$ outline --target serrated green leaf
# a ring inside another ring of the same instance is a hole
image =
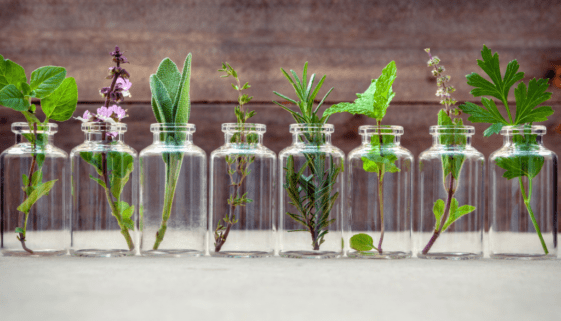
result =
[[[378,249],[374,246],[374,242],[372,237],[368,235],[363,233],[358,233],[360,234],[353,235],[350,239],[350,247],[355,250],[360,252],[365,251],[369,251],[373,249]]]
[[[182,75],[180,83],[178,95],[176,97],[176,101],[174,101],[175,115],[175,119],[171,122],[180,123],[188,123],[189,119],[191,106],[190,99],[190,89],[191,67],[192,54],[190,52],[186,58],[184,64]]]
[[[156,75],[165,87],[168,94],[172,102],[175,101],[181,79],[181,74],[178,69],[177,65],[169,58],[165,58],[160,64],[157,70]],[[175,116],[175,114],[172,115]]]
[[[380,170],[377,163],[373,161],[366,157],[361,157],[361,159],[363,162],[363,167],[364,171],[369,172],[376,172],[376,174]]]
[[[31,207],[32,206],[43,196],[48,194],[48,193],[52,188],[57,180],[52,180],[39,185],[36,189],[34,189],[25,201],[19,206],[18,206],[17,210],[26,213],[28,213]]]
[[[40,99],[42,99],[48,96],[56,90],[64,80],[66,76],[66,72],[65,68],[61,67],[51,66],[45,66],[39,68],[32,72],[30,82],[30,86],[32,91],[34,92],[33,97]]]
[[[89,177],[100,185],[101,187],[106,188],[106,186],[105,182],[98,178],[97,178],[90,174]]]
[[[526,176],[530,179],[532,179],[538,175],[542,168],[544,163],[544,157],[531,152],[527,152],[522,155],[518,155],[507,157],[500,157],[496,158],[496,165],[504,169],[503,177],[507,178],[509,180],[513,178]]]
[[[100,153],[86,152],[80,152],[80,154],[81,158],[89,164],[92,165],[98,174],[98,175],[103,176],[102,165],[102,156]]]
[[[460,207],[458,202],[457,199],[453,198],[452,199],[450,210],[450,214],[442,230],[443,231],[447,230],[448,227],[456,221],[463,216],[472,212],[476,209],[474,206],[468,205],[464,205]]]
[[[174,123],[173,114],[173,102],[170,97],[168,92],[161,80],[155,75],[150,75],[150,87],[152,95],[158,107],[158,110],[162,113],[164,117],[163,121],[167,123]]]
[[[41,100],[41,107],[47,118],[61,122],[70,119],[76,109],[78,98],[78,91],[75,79],[70,77],[63,80],[59,87],[47,97]]]
[[[488,128],[484,131],[484,137],[488,137],[494,134],[499,134],[504,125],[503,123],[497,123],[493,124]]]
[[[546,91],[549,86],[547,79],[540,79],[536,80],[535,78],[529,81],[528,89],[525,84],[521,82],[515,90],[516,106],[517,106],[515,119],[514,123],[515,125],[520,124],[546,121],[548,116],[554,113],[553,112],[552,108],[548,106],[544,106],[537,108],[536,107],[551,98],[552,93]]]
[[[3,56],[0,55],[0,89],[1,89],[10,84],[15,86],[22,82],[27,84],[27,80],[24,68],[12,61],[8,59],[4,60]]]
[[[482,104],[487,108],[484,108],[470,102],[460,105],[459,108],[465,113],[471,116],[467,119],[471,122],[476,123],[490,123],[492,124],[497,123],[508,124],[506,120],[502,116],[493,100],[482,98]]]
[[[445,201],[441,199],[438,199],[434,204],[433,208],[433,212],[435,217],[436,222],[435,225],[435,230],[437,230],[437,232],[440,228],[440,223],[441,219],[444,214],[445,205]]]
[[[25,99],[23,94],[14,84],[10,84],[3,87],[0,91],[0,105],[11,108],[17,111],[24,111],[28,110],[30,106],[29,101]]]

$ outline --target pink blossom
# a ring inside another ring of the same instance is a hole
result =
[[[130,88],[132,84],[128,79],[125,79],[121,77],[120,76],[117,80],[116,84],[117,88],[121,89],[124,91],[128,91]]]

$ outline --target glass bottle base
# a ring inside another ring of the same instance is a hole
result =
[[[6,249],[1,252],[3,256],[16,257],[39,257],[60,256],[65,255],[69,252],[66,250],[56,250],[52,249],[38,250],[33,250],[32,249],[33,253],[30,253],[22,249],[20,250],[6,250]]]
[[[516,253],[491,253],[490,256],[492,259],[513,260],[553,260],[558,258],[555,254],[538,254]]]
[[[348,255],[349,258],[366,259],[398,259],[411,258],[411,252],[389,251],[385,251],[381,254],[375,251],[364,251],[362,252],[349,252]]]
[[[116,249],[112,250],[90,249],[84,249],[82,250],[75,250],[71,251],[71,256],[86,257],[115,257],[134,256],[136,252],[127,250],[120,250]]]
[[[214,257],[219,257],[240,258],[258,258],[269,257],[273,255],[273,253],[271,252],[257,251],[222,251],[218,252],[211,252],[210,255]]]
[[[417,255],[418,258],[423,259],[446,260],[466,260],[479,259],[483,257],[482,253],[478,254],[474,253],[456,252],[442,252],[422,254],[420,251]]]
[[[288,258],[309,259],[326,259],[337,258],[341,256],[341,252],[325,251],[282,251],[278,254],[282,257]]]
[[[158,257],[196,257],[204,255],[202,251],[186,249],[159,249],[157,250],[151,250],[141,251],[141,256]]]

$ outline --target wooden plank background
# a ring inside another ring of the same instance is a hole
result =
[[[198,126],[194,141],[208,153],[223,143],[220,123],[234,121],[233,104],[236,94],[229,85],[230,81],[219,78],[218,68],[223,61],[229,61],[252,86],[248,93],[256,98],[250,107],[258,111],[254,121],[268,125],[265,144],[277,153],[291,142],[288,126],[293,118],[270,102],[275,90],[293,97],[294,93],[278,68],[293,69],[300,73],[305,61],[309,61],[309,72],[328,75],[322,93],[335,86],[327,104],[354,100],[356,92],[363,92],[372,78],[377,78],[385,64],[395,59],[399,75],[393,87],[397,94],[384,123],[405,126],[403,145],[416,156],[432,144],[427,128],[436,122],[437,104],[434,79],[426,65],[427,56],[423,49],[429,46],[441,59],[457,90],[455,99],[475,101],[463,76],[479,69],[476,64],[483,43],[500,53],[502,68],[512,59],[518,59],[527,80],[534,77],[552,77],[552,105],[557,113],[545,124],[548,128],[546,146],[561,155],[561,1],[474,1],[459,3],[449,1],[287,0],[225,0],[165,1],[147,0],[130,2],[71,0],[32,1],[0,0],[0,54],[22,65],[29,72],[42,65],[58,65],[66,67],[69,75],[77,79],[80,103],[76,115],[81,115],[85,109],[94,109],[101,105],[100,88],[109,84],[104,78],[111,63],[109,52],[119,44],[131,63],[125,66],[131,74],[133,98],[123,105],[130,111],[129,128],[125,140],[138,151],[152,143],[148,125],[155,121],[149,106],[150,93],[148,79],[164,57],[170,57],[182,67],[187,52],[193,53],[191,122]],[[337,115],[330,119],[336,126],[333,142],[347,153],[361,142],[356,131],[360,125],[373,122],[361,116]],[[61,125],[55,139],[56,145],[68,151],[83,141],[78,121],[70,121]],[[0,152],[14,143],[9,124],[23,119],[19,114],[6,108],[0,108]],[[487,156],[501,146],[501,137],[482,138],[484,127],[477,125],[473,145]]]

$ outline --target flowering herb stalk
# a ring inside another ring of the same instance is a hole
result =
[[[134,229],[134,223],[132,219],[135,210],[135,206],[121,200],[121,194],[134,168],[134,157],[125,152],[110,151],[108,152],[80,152],[81,158],[96,169],[97,176],[91,175],[89,177],[104,189],[107,201],[111,209],[111,213],[117,221],[129,249],[134,251],[134,243],[129,231]],[[82,117],[76,118],[85,122],[94,122],[109,125],[118,123],[129,115],[117,103],[122,101],[125,97],[130,96],[129,90],[132,85],[129,80],[130,74],[119,65],[123,63],[128,63],[127,59],[117,46],[112,54],[116,66],[109,68],[110,75],[106,78],[111,79],[111,85],[100,90],[101,95],[106,99],[103,106],[97,109],[96,115],[86,111]],[[102,141],[110,145],[116,145],[120,143],[117,138],[120,133],[102,131]]]
[[[309,83],[307,77],[307,69],[308,63],[306,62],[303,69],[302,79],[299,78],[295,72],[291,70],[294,80],[282,67],[281,71],[293,87],[298,97],[297,101],[277,92],[273,93],[300,108],[300,113],[293,111],[282,104],[274,101],[278,105],[290,113],[297,123],[315,125],[319,128],[303,133],[304,138],[308,144],[316,148],[316,152],[304,152],[306,161],[300,168],[296,168],[294,156],[288,156],[285,171],[285,181],[283,185],[290,200],[289,204],[293,205],[297,211],[296,213],[286,212],[294,221],[303,226],[303,228],[288,232],[308,232],[311,236],[313,250],[319,250],[328,232],[328,228],[336,219],[328,219],[333,206],[339,195],[339,191],[332,195],[333,188],[338,176],[343,170],[343,163],[340,167],[334,165],[333,155],[328,156],[320,150],[320,146],[325,142],[325,136],[322,132],[321,126],[327,122],[329,115],[324,115],[319,119],[317,112],[333,89],[330,89],[315,108],[313,107],[315,99],[326,77],[322,77],[314,89],[315,74],[311,75]],[[303,173],[309,168],[309,177]]]
[[[382,127],[381,122],[386,113],[388,107],[395,94],[392,89],[392,85],[396,77],[397,72],[395,62],[391,61],[383,70],[381,76],[377,79],[373,79],[368,89],[363,94],[357,94],[358,98],[353,103],[343,102],[332,106],[323,113],[324,117],[333,113],[346,112],[353,114],[360,114],[376,119],[378,130],[378,137],[372,136],[371,143],[372,149],[367,155],[361,158],[363,162],[363,169],[367,172],[373,172],[377,174],[378,178],[378,192],[379,212],[381,223],[381,233],[377,248],[374,244],[373,240],[369,235],[361,233],[354,235],[350,240],[350,247],[360,252],[367,251],[374,249],[381,254],[383,253],[382,246],[385,228],[384,225],[384,209],[383,186],[384,177],[385,173],[394,173],[401,170],[394,164],[398,157],[387,148],[388,144],[393,144],[393,135],[382,135]]]
[[[433,206],[433,212],[436,221],[434,231],[429,241],[422,251],[423,256],[427,254],[438,238],[450,225],[463,216],[476,210],[475,206],[467,205],[459,206],[458,200],[453,197],[458,187],[460,174],[465,158],[461,151],[467,142],[465,136],[458,134],[455,128],[459,128],[463,126],[463,120],[457,116],[461,115],[461,111],[453,107],[457,102],[450,96],[455,90],[455,87],[446,85],[450,81],[450,76],[441,74],[446,70],[440,64],[440,60],[437,56],[432,56],[429,48],[425,49],[429,56],[428,66],[433,68],[432,73],[437,81],[437,90],[436,95],[441,98],[440,102],[445,108],[440,110],[438,114],[438,125],[447,127],[447,133],[440,136],[440,143],[447,147],[455,147],[455,150],[446,152],[446,154],[441,157],[443,173],[443,184],[447,195],[446,200],[438,199]]]
[[[169,58],[165,58],[160,64],[156,73],[150,76],[150,84],[152,96],[151,102],[155,117],[158,123],[175,124],[184,124],[188,123],[190,111],[190,90],[191,60],[192,56],[190,52],[185,59],[182,73],[180,73],[176,64]],[[166,152],[162,154],[165,165],[165,181],[164,204],[162,210],[162,219],[160,227],[156,233],[155,241],[153,246],[153,250],[157,250],[164,239],[167,228],[167,223],[170,217],[177,184],[183,161],[184,156],[184,152]],[[174,146],[180,146],[184,144],[187,137],[185,133],[165,133],[165,143]]]
[[[523,153],[519,155],[508,157],[498,157],[495,164],[504,169],[503,177],[509,179],[518,178],[521,192],[524,203],[536,231],[545,254],[549,252],[531,207],[532,187],[532,181],[539,173],[544,163],[544,157],[535,152],[537,150],[536,135],[531,135],[531,123],[536,122],[546,121],[548,116],[552,115],[554,111],[550,106],[539,106],[551,98],[551,93],[546,91],[549,85],[547,79],[533,79],[529,81],[528,86],[523,82],[524,72],[518,72],[519,66],[518,62],[514,60],[508,63],[504,77],[501,74],[498,53],[492,54],[491,50],[484,45],[481,52],[483,60],[476,60],[479,67],[488,75],[492,83],[476,73],[467,74],[468,85],[475,87],[470,93],[475,97],[486,96],[497,98],[503,103],[508,116],[508,120],[501,115],[493,99],[481,98],[482,107],[472,103],[468,102],[458,107],[464,112],[471,115],[468,120],[477,123],[488,123],[492,125],[484,132],[484,136],[490,136],[495,133],[499,133],[503,126],[511,126],[522,125],[527,127],[523,135],[513,135],[514,145]],[[516,105],[516,114],[514,118],[508,103],[508,95],[512,86],[520,82],[514,90]],[[527,194],[524,185],[524,177],[526,177],[528,188]]]
[[[77,106],[78,94],[77,86],[74,77],[66,78],[66,71],[64,67],[48,66],[40,67],[31,73],[31,77],[28,83],[24,68],[12,61],[4,58],[0,54],[0,104],[11,109],[21,112],[26,119],[31,133],[22,134],[31,145],[31,164],[27,174],[22,174],[22,189],[25,194],[24,202],[16,209],[21,213],[18,222],[19,226],[15,230],[16,236],[21,243],[23,249],[33,255],[33,251],[26,246],[26,236],[29,212],[34,204],[42,197],[48,194],[53,187],[57,180],[43,182],[42,166],[45,160],[45,147],[48,142],[48,136],[37,132],[46,129],[50,119],[61,122],[70,119]],[[31,102],[33,98],[40,100],[40,107],[46,116],[43,122],[38,119],[36,114],[37,106]]]
[[[253,202],[253,200],[246,197],[247,193],[242,193],[242,185],[246,177],[251,173],[250,166],[255,161],[255,155],[240,155],[226,156],[225,162],[228,167],[228,173],[230,180],[230,196],[228,200],[229,207],[228,211],[218,223],[214,233],[215,243],[214,241],[215,252],[219,252],[226,241],[232,226],[238,222],[235,213],[238,208],[240,217],[242,211],[246,204]],[[249,118],[255,116],[255,111],[248,111],[244,110],[244,105],[251,101],[252,97],[242,93],[242,91],[251,87],[247,82],[242,86],[240,80],[236,71],[226,62],[222,64],[222,69],[217,71],[226,73],[220,77],[225,78],[231,76],[236,80],[236,84],[231,85],[238,93],[238,104],[235,108],[235,113],[239,127],[241,131],[233,135],[229,143],[242,144],[249,144],[256,143],[258,139],[257,134],[246,134],[244,126]]]

